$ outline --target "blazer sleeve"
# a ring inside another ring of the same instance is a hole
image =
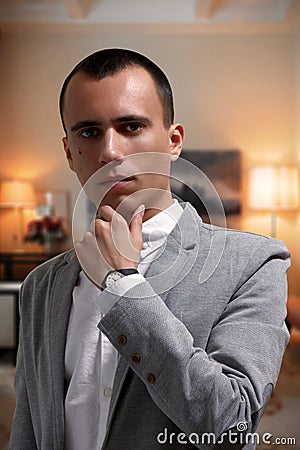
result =
[[[260,418],[267,403],[277,379],[282,359],[289,337],[285,324],[287,288],[286,273],[289,266],[289,254],[284,245],[273,239],[265,239],[253,248],[247,263],[239,275],[232,293],[221,315],[217,319],[210,331],[208,342],[205,348],[195,346],[194,339],[188,329],[168,308],[160,296],[156,295],[149,283],[145,281],[117,301],[113,307],[99,323],[99,327],[108,337],[129,365],[145,384],[151,397],[158,407],[186,434],[196,433],[200,436],[205,433],[211,432],[220,437],[229,430],[255,432]],[[199,316],[199,328],[206,320]],[[212,292],[216,302],[218,297],[218,292]],[[202,445],[198,448],[207,448]]]
[[[24,365],[23,340],[22,336],[22,318],[20,322],[19,339],[17,362],[14,379],[14,384],[16,400],[16,406],[12,426],[9,444],[9,450],[21,450],[28,449],[33,450],[37,449],[34,433],[30,410],[27,392]],[[22,290],[20,296],[20,310],[21,306]]]

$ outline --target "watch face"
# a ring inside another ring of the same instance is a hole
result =
[[[116,271],[109,273],[105,281],[105,283],[107,287],[111,286],[114,282],[123,277],[124,275],[117,271]]]

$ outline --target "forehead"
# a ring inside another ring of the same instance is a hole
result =
[[[76,73],[70,81],[65,93],[64,106],[64,112],[65,120],[79,112],[83,115],[86,114],[124,114],[141,113],[151,115],[156,115],[162,119],[163,117],[162,105],[154,82],[150,74],[143,68],[134,66],[125,69],[113,75],[108,76],[99,80],[83,72]]]

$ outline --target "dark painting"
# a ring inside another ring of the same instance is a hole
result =
[[[238,150],[184,150],[179,161],[173,163],[171,173],[171,189],[175,197],[191,203],[196,209],[204,222],[224,226],[224,224],[229,228],[240,228],[242,182],[241,177],[241,152]],[[224,223],[224,217],[221,217],[224,211],[226,218],[226,223]]]

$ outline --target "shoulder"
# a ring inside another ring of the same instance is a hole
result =
[[[281,283],[285,287],[286,273],[290,266],[290,253],[283,242],[274,238],[255,233],[221,227],[205,223],[199,218],[198,222],[199,236],[199,243],[197,259],[200,265],[204,263],[203,268],[200,267],[201,273],[201,281],[210,279],[217,283],[222,283],[226,282],[229,288],[236,289],[256,274],[261,279],[273,279],[276,284]]]
[[[280,258],[286,259],[290,257],[290,254],[284,243],[280,240],[267,236],[251,232],[232,229],[226,229],[208,224],[202,223],[203,234],[209,236],[216,236],[219,234],[224,234],[225,244],[225,248],[227,252],[233,255],[238,254],[250,255],[255,259],[259,259],[276,255]]]
[[[71,249],[52,258],[41,264],[31,271],[24,281],[23,284],[23,289],[30,286],[39,284],[44,281],[51,281],[55,277],[56,273],[62,270],[66,269],[71,272],[79,270],[79,264],[74,250]]]
[[[241,247],[244,252],[253,252],[254,249],[261,248],[261,249],[265,248],[272,249],[278,251],[283,251],[284,254],[289,253],[284,243],[280,240],[275,238],[252,232],[245,231],[220,227],[202,222],[199,226],[200,226],[203,235],[209,237],[217,236],[222,233],[225,237],[227,246],[237,249]]]
[[[239,261],[250,258],[254,261],[264,260],[269,258],[276,257],[283,259],[289,259],[290,254],[285,245],[282,241],[274,238],[251,232],[225,228],[203,222],[195,210],[190,204],[186,204],[184,211],[187,219],[186,222],[191,224],[191,218],[194,217],[198,229],[197,231],[200,243],[200,247],[209,251],[213,251],[216,247],[218,251],[222,250],[223,256],[232,259],[237,258]],[[190,224],[188,228],[190,231]]]

